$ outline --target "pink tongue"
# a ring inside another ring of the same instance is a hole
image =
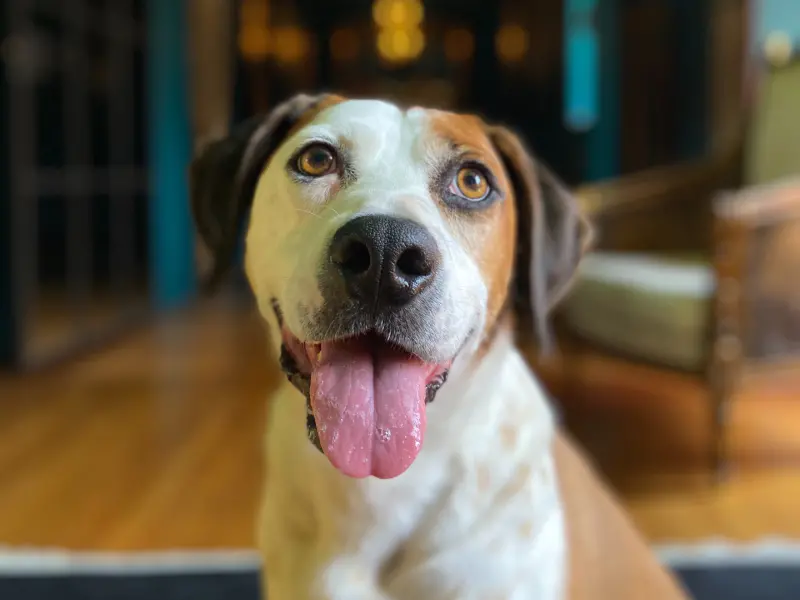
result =
[[[370,475],[385,479],[399,476],[411,465],[420,450],[425,429],[425,400],[427,380],[435,368],[408,354],[389,348],[384,344],[368,338],[360,338],[322,344],[321,353],[311,378],[311,402],[322,447],[331,464],[347,476],[366,477]]]

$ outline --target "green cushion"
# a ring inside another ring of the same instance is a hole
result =
[[[702,368],[704,363],[711,301],[715,286],[713,272],[709,263],[701,257],[605,252],[594,252],[585,257],[572,291],[565,301],[563,309],[570,327],[583,337],[620,352],[669,366],[694,370]]]
[[[768,69],[764,71],[758,90],[758,99],[753,104],[750,129],[748,133],[749,143],[746,149],[746,163],[745,167],[747,183],[752,185],[772,181],[798,173],[800,169],[800,121],[797,117],[797,110],[800,105],[800,60],[796,60],[790,64],[780,69]]]

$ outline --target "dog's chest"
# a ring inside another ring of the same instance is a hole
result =
[[[494,597],[521,600],[558,598],[564,561],[564,529],[556,487],[552,485],[554,474],[550,457],[536,464],[521,463],[510,469],[499,468],[490,472],[468,469],[457,475],[462,484],[454,486],[427,509],[409,537],[401,542],[392,561],[388,562],[383,575],[383,585],[392,598],[403,599],[451,598],[480,600]]]
[[[512,600],[558,600],[561,596],[565,548],[562,516],[551,458],[547,455],[543,460],[492,469],[456,461],[434,476],[434,465],[423,462],[412,473],[420,478],[403,480],[404,485],[376,485],[382,482],[362,482],[356,491],[322,485],[307,498],[317,530],[304,541],[309,545],[305,555],[314,557],[320,597],[345,600],[341,590],[351,589],[354,581],[370,581],[381,594],[374,600],[486,600],[497,598]],[[288,505],[278,509],[286,520]]]
[[[492,394],[477,390],[486,410],[473,409],[474,418],[464,422],[459,441],[444,435],[433,422],[424,452],[404,475],[392,480],[354,480],[340,476],[302,436],[291,434],[285,424],[303,420],[302,403],[293,397],[278,400],[273,421],[269,439],[271,450],[268,487],[286,492],[267,499],[264,509],[282,533],[264,541],[267,548],[301,547],[324,599],[352,598],[341,591],[353,589],[354,581],[370,582],[376,593],[363,597],[378,600],[435,600],[458,599],[556,600],[560,599],[564,560],[564,534],[556,476],[550,451],[552,420],[542,397],[514,357],[508,357],[491,386]],[[444,397],[440,408],[452,423],[457,411],[446,402],[469,400]],[[502,403],[491,396],[501,395]]]

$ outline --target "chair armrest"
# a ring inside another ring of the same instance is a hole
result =
[[[792,355],[800,355],[800,288],[795,284],[800,270],[800,178],[792,178],[773,184],[722,193],[715,198],[713,204],[714,226],[714,266],[717,283],[717,291],[713,309],[714,360],[733,363],[752,362],[771,362]]]
[[[713,207],[715,218],[730,221],[736,221],[749,228],[760,228],[791,220],[800,218],[800,177],[793,177],[770,184],[758,186],[738,191],[721,193],[715,198]]]
[[[696,161],[653,168],[618,178],[577,187],[575,193],[583,211],[590,219],[605,219],[648,210],[671,202],[699,199],[705,201],[715,192],[730,186],[738,174],[739,166],[739,149],[730,150]]]
[[[711,248],[711,199],[720,189],[730,189],[736,186],[739,171],[739,151],[732,148],[725,152],[713,155],[699,161],[656,168],[615,179],[579,187],[575,192],[582,209],[594,226],[597,234],[595,248],[599,250],[634,252],[676,252],[707,255]]]

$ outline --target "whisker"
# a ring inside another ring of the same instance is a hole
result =
[[[301,213],[304,213],[313,216],[317,218],[322,219],[322,217],[318,214],[311,211],[300,208],[295,207],[295,210]]]

